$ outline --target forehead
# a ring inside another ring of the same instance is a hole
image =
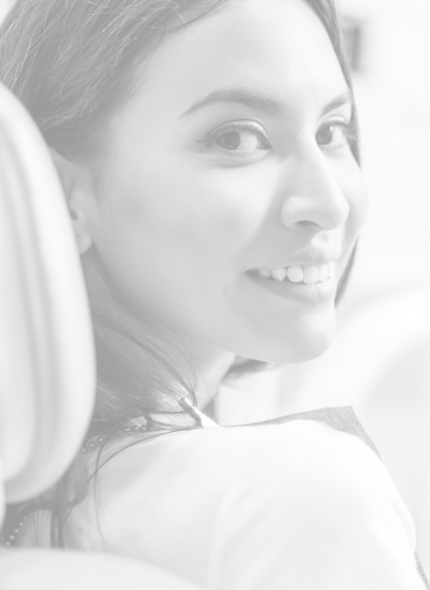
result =
[[[327,33],[319,18],[304,0],[237,0],[228,3],[208,16],[169,36],[144,65],[145,95],[156,97],[158,109],[164,104],[175,112],[184,112],[190,105],[190,101],[197,100],[218,88],[241,87],[261,91],[282,102],[293,96],[301,96],[308,103],[314,101],[317,106],[346,91],[346,84],[341,69]]]

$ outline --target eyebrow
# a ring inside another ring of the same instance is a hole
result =
[[[224,103],[235,103],[242,104],[265,113],[270,116],[280,119],[287,119],[289,116],[289,112],[286,106],[264,95],[252,92],[246,89],[223,89],[212,92],[202,99],[196,102],[182,114],[180,118],[187,116],[209,105]],[[320,113],[321,117],[335,109],[346,104],[352,103],[352,96],[349,90],[332,100],[323,107]]]
[[[332,100],[323,107],[320,114],[321,117],[342,106],[350,104],[351,106],[353,103],[353,98],[350,89]]]

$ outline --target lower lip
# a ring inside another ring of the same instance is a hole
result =
[[[270,293],[285,299],[291,299],[303,303],[316,305],[330,302],[335,299],[336,291],[336,282],[333,277],[325,281],[314,284],[305,284],[304,282],[294,283],[286,279],[282,282],[265,278],[253,273],[248,272],[247,275],[256,285]]]

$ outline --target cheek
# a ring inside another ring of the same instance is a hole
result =
[[[116,181],[111,183],[106,208],[109,219],[107,241],[115,246],[115,253],[110,249],[109,257],[130,270],[143,269],[156,279],[162,268],[163,281],[180,283],[186,275],[195,288],[198,280],[201,288],[205,286],[221,285],[235,276],[242,266],[248,244],[258,230],[264,210],[262,196],[267,190],[267,181],[262,175],[250,174],[249,168],[233,169],[191,167],[186,161],[171,161],[165,157],[162,170],[159,166],[132,166],[111,172]]]
[[[261,230],[263,220],[269,213],[270,201],[267,197],[268,188],[267,175],[259,171],[255,171],[245,166],[241,168],[229,169],[216,169],[207,171],[198,178],[193,189],[194,197],[191,216],[201,231],[201,239],[212,241],[216,247],[216,257],[232,262],[246,254],[246,250]]]
[[[169,176],[156,174],[141,180],[128,193],[130,198],[122,205],[124,220],[124,228],[129,230],[134,224],[135,232],[145,234],[145,240],[156,244],[160,251],[168,249],[174,251],[174,259],[181,255],[184,266],[197,258],[212,266],[212,273],[216,268],[230,266],[237,262],[249,242],[259,229],[264,211],[262,196],[267,190],[266,183],[245,169],[188,169],[184,166],[177,169],[171,164]],[[146,187],[144,196],[138,188],[142,186]],[[131,201],[129,207],[127,201]]]

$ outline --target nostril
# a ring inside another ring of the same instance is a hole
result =
[[[315,230],[319,231],[322,229],[321,228],[319,224],[312,221],[300,221],[295,224],[297,225],[304,228],[305,229],[307,229],[311,231],[315,231]]]

